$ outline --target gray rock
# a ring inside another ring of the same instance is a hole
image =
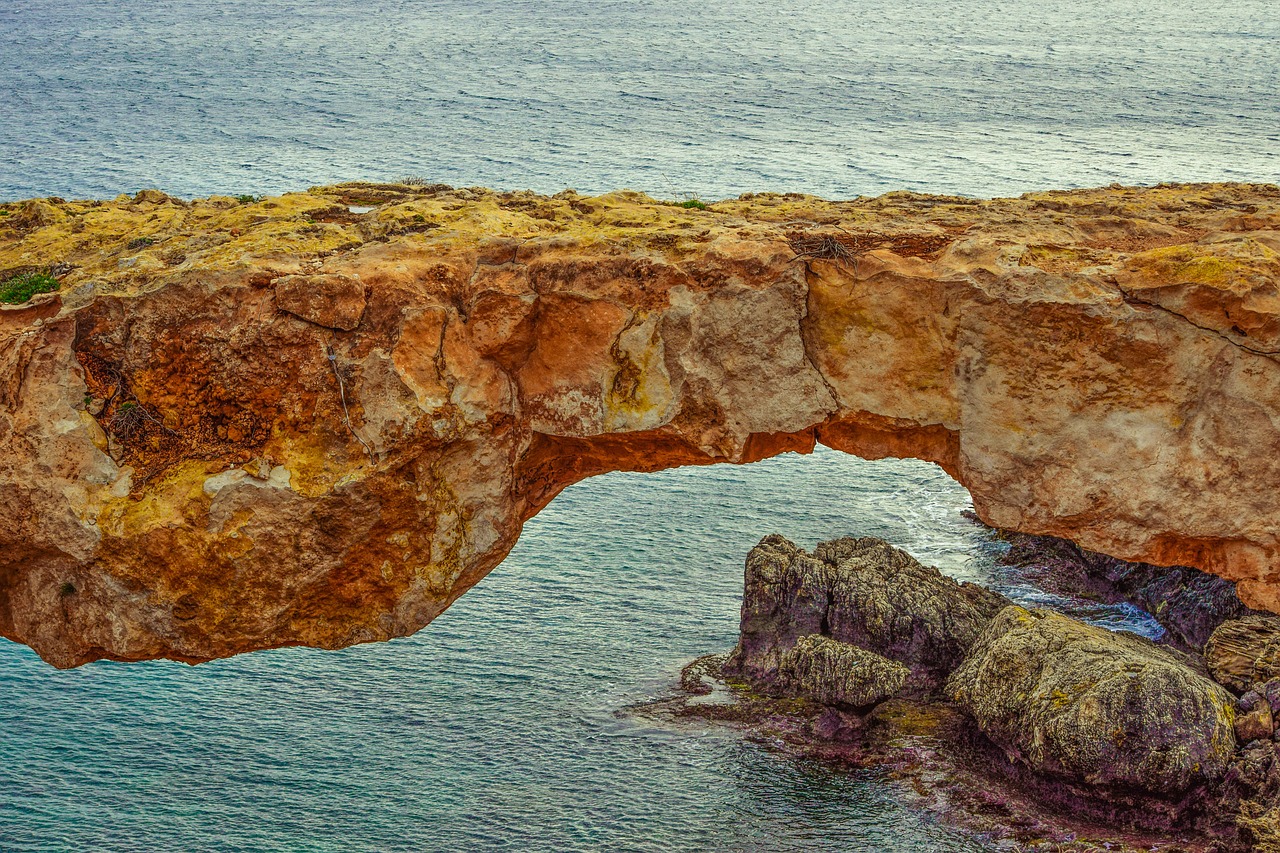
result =
[[[1035,770],[1094,785],[1124,786],[1162,795],[1177,794],[1200,782],[1214,780],[1223,774],[1235,748],[1233,699],[1220,686],[1194,672],[1177,656],[1137,635],[1110,632],[1049,611],[1029,611],[1014,605],[1002,611],[984,630],[946,686],[947,695],[972,715],[981,730],[1011,758]]]
[[[986,623],[1009,602],[1003,596],[970,583],[961,584],[920,563],[906,553],[877,538],[846,538],[820,544],[812,556],[779,535],[766,536],[747,557],[740,640],[725,670],[764,682],[774,677],[783,655],[802,637],[817,633],[905,664],[911,670],[906,687],[919,691],[937,687],[958,663]]]
[[[1215,680],[1237,692],[1247,691],[1256,683],[1265,683],[1280,676],[1280,618],[1268,615],[1257,615],[1225,622],[1214,631],[1205,647],[1205,658]]]
[[[906,666],[861,648],[816,634],[800,638],[794,646],[782,656],[774,686],[788,695],[803,696],[824,704],[863,707],[875,704],[897,693],[902,687],[909,673]]]

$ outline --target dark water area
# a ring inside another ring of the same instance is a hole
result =
[[[593,192],[628,186],[669,198],[688,192],[710,199],[771,188],[845,197],[903,188],[973,195],[1011,194],[1039,188],[1178,180],[1277,181],[1280,127],[1280,19],[1266,2],[896,3],[456,2],[95,2],[39,0],[0,4],[0,198],[108,196],[154,186],[179,195],[276,192],[348,179],[424,178],[453,184]],[[886,779],[796,760],[724,729],[661,728],[618,712],[669,691],[682,663],[735,642],[745,552],[765,533],[780,532],[807,547],[839,535],[880,535],[955,576],[995,585],[1021,601],[1057,607],[1109,626],[1158,633],[1141,612],[1050,596],[996,565],[1001,544],[960,517],[969,496],[935,466],[913,461],[867,462],[824,449],[755,464],[600,477],[570,488],[530,524],[508,561],[416,637],[336,652],[280,649],[202,665],[101,663],[57,673],[21,646],[0,642],[0,851],[650,851],[981,851],[991,846],[908,808]]]

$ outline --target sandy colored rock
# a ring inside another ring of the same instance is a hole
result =
[[[1233,690],[1241,693],[1256,684],[1264,684],[1280,676],[1280,619],[1269,615],[1261,615],[1226,621],[1214,631],[1205,647],[1205,659],[1215,680]]]
[[[0,312],[0,631],[62,667],[100,658],[205,660],[260,648],[300,644],[330,648],[412,634],[501,562],[526,522],[567,485],[601,472],[757,460],[822,444],[867,457],[912,456],[937,462],[970,489],[979,516],[998,527],[1068,538],[1091,550],[1130,560],[1197,567],[1234,580],[1246,605],[1280,609],[1280,368],[1275,355],[1280,188],[1244,185],[1180,185],[1041,193],[989,201],[901,193],[850,201],[761,193],[691,211],[625,191],[594,197],[350,183],[248,202],[224,196],[181,202],[152,191],[107,202],[46,199],[7,203],[0,221],[0,276],[53,268],[62,280],[60,293]]]
[[[1011,758],[1038,772],[1054,774],[1086,784],[1132,788],[1164,795],[1177,794],[1198,783],[1216,780],[1224,773],[1236,747],[1234,700],[1218,685],[1194,672],[1180,657],[1136,635],[1112,632],[1048,611],[1030,611],[1011,605],[990,622],[946,685],[947,695],[974,717],[980,729]]]
[[[775,686],[787,695],[805,697],[824,704],[866,707],[879,702],[899,692],[910,672],[906,666],[856,646],[818,635],[809,635],[799,639],[793,647],[782,655]]]

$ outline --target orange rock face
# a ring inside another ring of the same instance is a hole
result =
[[[0,205],[0,277],[50,267],[61,275],[62,290],[0,312],[0,632],[64,667],[100,658],[205,660],[285,644],[334,648],[416,632],[502,560],[525,522],[567,485],[600,472],[756,460],[822,443],[863,457],[912,456],[935,461],[969,488],[982,519],[999,527],[1059,536],[1124,559],[1191,565],[1237,580],[1247,603],[1280,611],[1280,195],[1274,186],[1192,185],[1045,193],[992,201],[899,194],[841,203],[794,195],[754,195],[693,211],[625,192],[595,198],[353,183],[246,204],[222,197],[186,203],[153,191],[104,203],[40,200]]]

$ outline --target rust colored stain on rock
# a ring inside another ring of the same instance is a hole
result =
[[[349,331],[357,327],[365,308],[365,295],[363,285],[349,276],[326,274],[322,275],[288,275],[275,280],[274,284],[277,304],[281,309],[318,325],[340,330]]]
[[[0,632],[64,667],[100,658],[203,660],[286,644],[334,648],[410,634],[428,623],[504,558],[526,521],[569,484],[602,472],[758,460],[823,444],[869,458],[908,456],[935,461],[970,490],[981,518],[1001,528],[1059,536],[1122,559],[1196,566],[1237,581],[1247,604],[1280,611],[1280,282],[1280,188],[1254,185],[1182,185],[1041,193],[990,202],[902,193],[841,203],[798,195],[750,195],[691,211],[624,191],[593,198],[353,183],[244,204],[218,197],[179,204],[154,193],[108,203],[40,201],[40,222],[0,223],[0,268],[67,268],[60,292],[0,310],[0,615]],[[110,249],[145,231],[152,241],[122,266]],[[330,214],[356,196],[378,206],[359,219]]]

